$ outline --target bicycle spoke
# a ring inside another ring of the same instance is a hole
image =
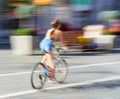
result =
[[[67,64],[62,60],[56,60],[57,62],[55,64],[55,78],[58,83],[60,83],[64,82],[65,79],[67,74]]]
[[[46,76],[44,75],[45,69],[41,64],[37,64],[34,68],[32,72],[31,79],[31,83],[33,88],[37,89],[41,89],[43,86],[46,80]]]

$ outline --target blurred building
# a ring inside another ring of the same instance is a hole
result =
[[[16,7],[15,4],[17,1],[18,3],[17,5],[21,4],[29,5],[33,5],[37,6],[32,13],[28,11],[27,13],[32,14],[32,16],[29,16],[29,21],[33,21],[33,20],[35,21],[30,23],[33,23],[27,27],[34,27],[39,28],[38,34],[45,33],[45,32],[49,27],[50,29],[50,24],[49,24],[51,20],[56,18],[57,19],[61,20],[64,23],[70,24],[72,26],[71,28],[75,30],[80,30],[85,26],[89,24],[96,24],[100,23],[97,16],[99,12],[103,11],[120,10],[120,5],[119,0],[117,2],[114,0],[42,0],[36,0],[37,3],[33,3],[33,0],[24,0],[19,0],[19,3],[17,0],[0,0],[0,35],[6,35],[4,34],[10,35],[12,29],[15,29],[20,27],[19,22],[19,17],[15,17],[13,13],[11,12],[14,12]],[[11,6],[10,3],[12,4],[12,2],[14,6]],[[108,25],[106,24],[108,23],[104,22],[105,25]],[[20,10],[21,14],[23,14],[25,13],[22,13]],[[22,2],[20,4],[20,1]],[[41,2],[41,4],[38,3]],[[18,9],[17,11],[19,11]],[[49,3],[46,3],[47,2]]]
[[[75,28],[79,30],[80,29],[85,26],[85,25],[90,24],[98,23],[98,19],[97,17],[98,13],[105,10],[109,11],[110,10],[119,10],[120,3],[119,3],[114,0],[44,0],[42,1],[43,0],[0,0],[0,4],[3,6],[0,6],[0,11],[5,12],[5,13],[0,13],[2,17],[5,14],[6,18],[8,19],[7,15],[10,18],[14,17],[12,13],[10,12],[14,11],[15,6],[9,6],[11,5],[6,3],[11,3],[11,4],[19,1],[23,3],[23,1],[26,2],[23,4],[30,5],[34,5],[38,6],[36,10],[36,14],[35,18],[38,22],[37,25],[38,27],[48,29],[49,27],[49,23],[52,19],[56,18],[61,20],[61,21],[69,23],[74,25]],[[37,3],[36,4],[32,3],[30,3],[34,1],[40,1],[41,4]],[[2,25],[6,27],[8,25],[3,25],[2,21],[1,23],[0,21],[0,27],[1,29]],[[16,22],[16,24],[11,26],[14,28],[18,27]],[[49,3],[45,5],[45,1],[51,3]],[[12,21],[14,20],[14,22],[17,21],[13,19]],[[18,3],[17,5],[20,4],[22,3]],[[8,21],[6,24],[9,23]],[[37,20],[36,18],[37,16]]]

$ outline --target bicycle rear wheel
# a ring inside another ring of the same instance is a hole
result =
[[[55,63],[55,80],[59,83],[63,83],[66,78],[68,71],[68,67],[67,62],[63,59],[61,59],[57,60],[59,59],[54,59]]]
[[[44,65],[40,63],[37,63],[35,67],[33,69],[31,75],[31,84],[34,89],[39,89],[43,88],[44,85],[46,81],[45,70],[46,70]]]

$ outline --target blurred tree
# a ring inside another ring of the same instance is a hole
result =
[[[32,0],[9,0],[10,4],[28,4],[32,2]]]

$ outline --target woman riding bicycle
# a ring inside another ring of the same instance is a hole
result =
[[[64,42],[63,38],[62,31],[59,29],[61,25],[59,21],[58,20],[54,20],[51,22],[52,28],[48,30],[44,38],[40,43],[40,48],[42,52],[45,52],[45,56],[44,54],[42,61],[41,59],[41,63],[45,64],[43,63],[47,62],[49,65],[49,72],[50,70],[49,76],[50,80],[54,80],[54,63],[53,62],[54,54],[52,50],[54,46],[54,41],[58,40],[58,38],[63,46],[64,46],[63,49],[66,50],[67,48]]]

